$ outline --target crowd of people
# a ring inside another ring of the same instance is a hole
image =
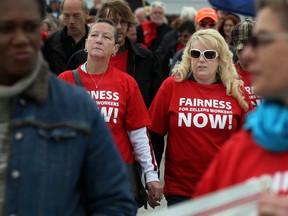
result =
[[[259,215],[281,216],[288,214],[287,154],[288,146],[288,79],[286,54],[288,50],[288,4],[286,0],[256,0],[258,18],[244,19],[234,13],[215,8],[201,8],[197,11],[193,6],[185,6],[173,20],[167,16],[164,1],[152,1],[150,5],[143,1],[143,7],[133,9],[126,0],[95,0],[91,9],[84,0],[3,0],[0,3],[0,46],[2,58],[0,80],[0,215],[45,215],[49,216],[120,215],[136,215],[139,208],[148,204],[152,208],[157,208],[165,196],[168,207],[225,188],[252,178],[268,175],[274,180],[271,192],[263,195],[259,202]],[[160,163],[164,163],[164,184],[159,179]],[[135,172],[140,183],[134,177]]]

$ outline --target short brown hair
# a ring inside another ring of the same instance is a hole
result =
[[[137,24],[137,20],[134,15],[129,5],[126,1],[120,0],[112,0],[103,4],[102,8],[97,12],[96,17],[97,18],[107,18],[113,16],[111,17],[115,18],[118,16],[119,16],[123,19],[129,23],[129,27],[132,23],[132,25]]]

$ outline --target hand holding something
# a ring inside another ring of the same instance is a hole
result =
[[[152,182],[147,183],[148,189],[148,201],[149,205],[153,208],[160,205],[160,202],[163,196],[163,188],[160,182],[156,181],[152,181]]]
[[[273,194],[269,193],[266,193],[261,197],[259,202],[258,209],[259,216],[287,216],[288,214],[288,198]]]

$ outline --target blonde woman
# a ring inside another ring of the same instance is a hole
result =
[[[205,30],[200,30],[194,33],[186,45],[183,56],[182,61],[176,65],[173,71],[173,76],[166,79],[160,88],[149,109],[149,113],[152,121],[152,126],[150,127],[152,140],[154,145],[161,143],[157,138],[161,136],[167,135],[167,144],[165,160],[165,178],[164,193],[169,206],[185,200],[191,198],[197,183],[211,161],[222,146],[223,142],[240,129],[243,123],[245,113],[253,108],[247,93],[243,86],[243,82],[239,79],[232,60],[232,55],[224,39],[217,30],[210,29]],[[155,152],[158,162],[160,161],[159,156],[159,152]],[[155,146],[154,151],[161,148]]]

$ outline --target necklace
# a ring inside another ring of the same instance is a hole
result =
[[[94,84],[97,90],[98,88],[98,87],[103,79],[106,72],[106,70],[103,74],[102,72],[102,75],[98,83],[96,85],[96,83],[92,76],[87,70],[87,65],[85,65],[86,72],[88,73]]]
[[[87,72],[92,80],[96,88],[97,89],[103,79],[106,72],[103,73],[98,83],[96,85],[96,83],[91,74]]]

